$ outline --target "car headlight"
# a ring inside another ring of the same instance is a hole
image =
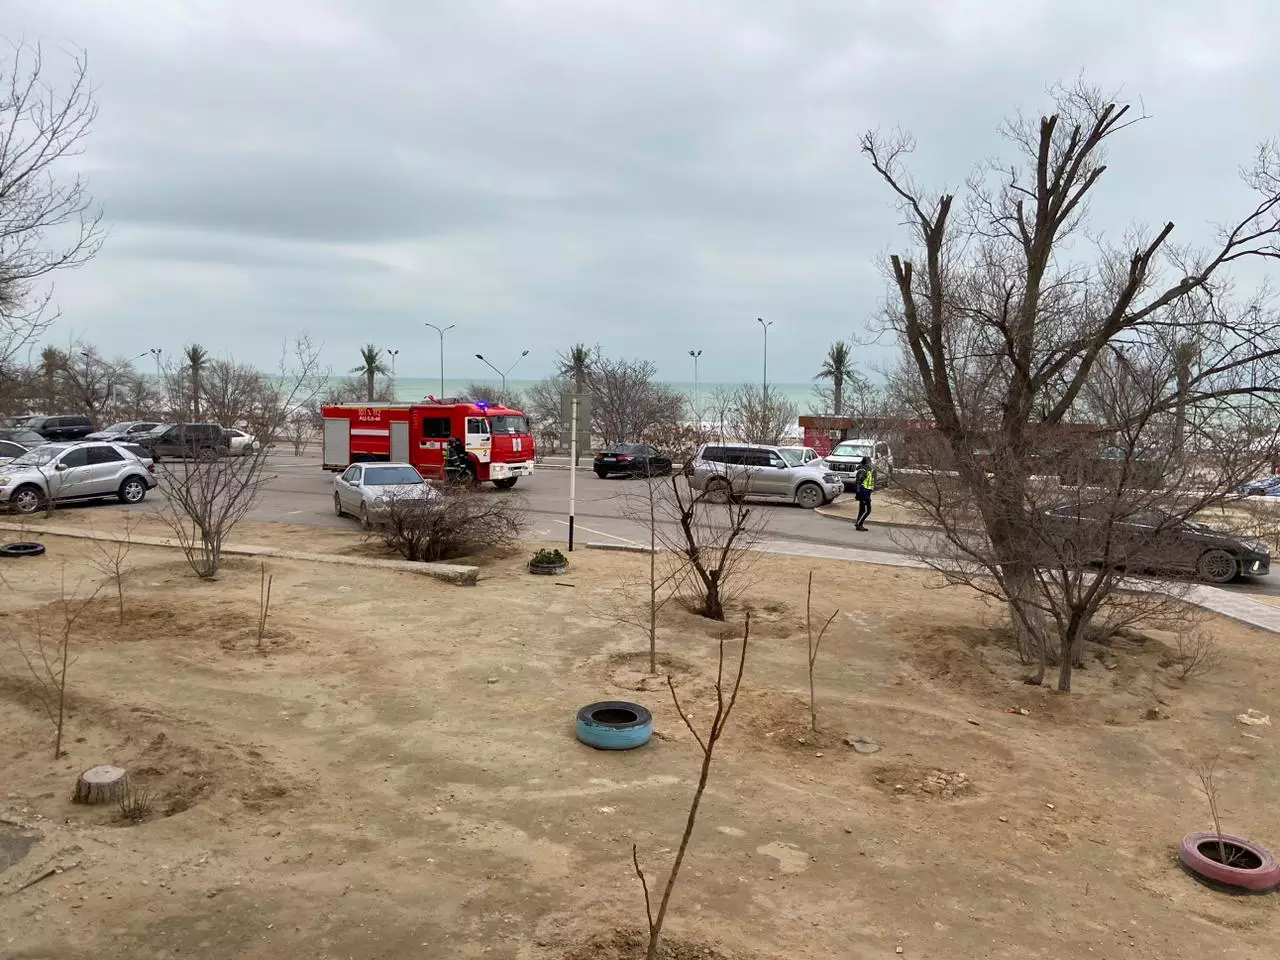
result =
[[[11,479],[9,476],[0,476],[0,486],[7,486]]]
[[[1264,555],[1269,555],[1269,549],[1267,545],[1260,541],[1250,541],[1245,543],[1245,546],[1252,551]]]
[[[385,496],[379,495],[374,498],[374,504],[378,506],[384,506],[389,502]]]
[[[841,478],[834,474],[827,473],[822,476],[825,483],[842,483]]]

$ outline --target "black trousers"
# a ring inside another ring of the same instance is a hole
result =
[[[858,497],[859,509],[856,522],[856,526],[862,526],[870,515],[872,508],[872,504],[870,496]]]

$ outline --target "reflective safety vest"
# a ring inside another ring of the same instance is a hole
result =
[[[869,467],[865,471],[860,486],[867,491],[873,491],[875,487],[875,477],[874,468]]]

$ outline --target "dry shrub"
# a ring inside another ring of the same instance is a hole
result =
[[[509,495],[494,495],[475,488],[446,486],[438,489],[438,496],[430,499],[408,498],[392,498],[379,528],[379,534],[385,545],[411,561],[442,561],[511,545],[519,538],[524,526],[520,499]]]
[[[1186,681],[1198,676],[1204,675],[1215,669],[1221,663],[1221,655],[1218,649],[1216,636],[1201,626],[1196,626],[1175,631],[1173,656],[1174,668],[1180,681]]]
[[[119,815],[121,820],[131,823],[142,823],[151,816],[154,806],[154,795],[150,789],[130,784],[121,795],[118,802]]]

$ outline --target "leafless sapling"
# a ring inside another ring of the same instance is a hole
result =
[[[314,398],[324,384],[319,368],[319,348],[304,336],[297,338],[282,360],[280,374],[263,384],[267,394],[257,411],[258,421],[249,425],[265,441],[240,457],[225,456],[226,449],[213,444],[190,452],[193,456],[167,462],[158,475],[166,497],[161,516],[173,531],[191,567],[200,578],[215,578],[220,568],[226,537],[254,506],[269,478],[266,469],[270,447],[268,439],[277,436],[288,416]]]
[[[261,565],[259,611],[257,623],[256,646],[260,650],[262,646],[265,634],[271,598],[271,592],[274,576],[269,574],[264,561]]]
[[[1221,828],[1217,777],[1219,756],[1214,756],[1196,761],[1193,765],[1193,771],[1196,775],[1209,807],[1217,842],[1218,862],[1225,865],[1234,865],[1244,852],[1234,844],[1226,840]]]
[[[9,638],[24,664],[33,682],[32,690],[55,732],[54,759],[60,758],[66,712],[67,679],[70,666],[75,662],[71,657],[72,636],[78,622],[102,590],[102,585],[97,585],[87,597],[78,596],[79,586],[68,596],[65,567],[62,571],[56,623],[49,625],[42,610],[35,613],[32,633],[24,640],[21,630],[10,633]]]
[[[117,602],[117,623],[123,625],[125,617],[125,605],[124,582],[126,578],[128,556],[132,548],[132,534],[138,523],[137,517],[131,514],[124,517],[122,535],[114,536],[107,540],[90,539],[89,563],[111,582],[115,590]]]
[[[731,686],[726,689],[724,671],[724,641],[720,640],[716,681],[716,709],[705,737],[700,734],[681,704],[670,675],[667,681],[675,709],[701,749],[702,759],[699,778],[688,813],[684,830],[656,912],[654,910],[646,877],[640,865],[637,845],[633,843],[633,868],[642,885],[649,936],[645,960],[655,960],[664,923],[672,894],[695,827],[701,801],[709,779],[715,750],[723,734],[739,693],[744,669],[750,632],[750,612],[745,621],[742,644],[737,667]]]
[[[838,607],[825,621],[815,637],[813,630],[812,611],[812,594],[813,574],[811,570],[808,576],[806,598],[807,669],[808,674],[811,729],[816,733],[818,728],[817,723],[814,671],[821,643],[829,627],[839,613]]]
[[[1174,632],[1174,668],[1180,681],[1184,682],[1212,671],[1220,664],[1221,658],[1215,635],[1204,625],[1197,624],[1180,625]]]
[[[675,474],[669,479],[668,494],[658,502],[663,515],[654,527],[656,539],[689,573],[682,581],[696,591],[693,601],[696,611],[709,619],[725,620],[725,604],[749,585],[749,573],[756,556],[753,548],[759,543],[766,526],[766,519],[745,505],[735,493],[741,480],[728,471],[724,476],[708,479],[702,491],[695,491],[684,477]]]
[[[514,496],[494,496],[478,488],[445,485],[435,488],[436,494],[431,498],[392,495],[376,520],[377,535],[386,546],[412,561],[436,562],[509,546],[518,540],[524,525],[521,499]]]

